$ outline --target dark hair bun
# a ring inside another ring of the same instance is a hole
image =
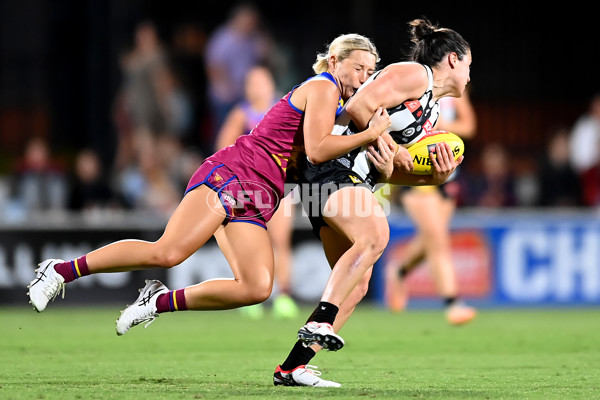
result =
[[[437,27],[432,24],[426,19],[416,19],[409,22],[410,27],[411,41],[417,42],[426,38],[433,34],[436,31]]]
[[[470,50],[470,45],[456,32],[448,28],[441,28],[433,24],[427,19],[423,17],[408,22],[412,45],[408,59],[412,61],[432,67],[436,65],[449,53],[455,52],[461,60]]]

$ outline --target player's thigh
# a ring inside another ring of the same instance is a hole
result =
[[[386,216],[379,202],[372,192],[366,188],[358,186],[342,188],[331,194],[325,205],[323,216],[324,221],[332,228],[346,237],[353,242],[360,238],[368,238],[380,242],[389,240],[389,227]]]
[[[441,203],[441,212],[445,222],[449,223],[456,209],[456,200],[452,198],[448,197],[443,197]]]
[[[229,264],[236,279],[242,282],[259,285],[272,284],[274,264],[273,252],[270,238],[267,230],[262,227],[255,224],[244,222],[231,222],[215,232],[215,238]]]
[[[182,261],[205,244],[222,223],[225,215],[224,210],[215,192],[206,186],[202,185],[186,194],[170,218],[163,234],[157,242],[158,246],[168,253],[178,253]]]

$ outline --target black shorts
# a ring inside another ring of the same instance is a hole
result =
[[[335,160],[326,162],[317,165],[307,162],[303,172],[302,182],[299,186],[302,204],[312,226],[314,234],[320,239],[320,229],[328,224],[323,219],[323,211],[327,201],[334,192],[344,187],[353,186],[363,186],[372,191],[372,187],[353,171]]]

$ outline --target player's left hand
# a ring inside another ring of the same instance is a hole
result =
[[[457,160],[454,160],[454,155],[449,145],[444,142],[436,144],[435,154],[434,152],[430,152],[429,156],[432,163],[432,175],[435,186],[444,183],[462,162],[465,157],[461,155]]]
[[[413,156],[409,153],[408,149],[402,146],[397,145],[396,152],[394,158],[394,164],[397,169],[405,173],[410,173],[414,170]]]

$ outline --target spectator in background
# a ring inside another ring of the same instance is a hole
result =
[[[78,211],[118,207],[119,205],[114,196],[111,188],[104,174],[100,160],[96,152],[90,149],[83,149],[77,154],[74,171],[71,181],[70,187],[69,210]]]
[[[157,31],[152,23],[147,21],[139,24],[135,30],[134,47],[121,58],[122,84],[116,99],[114,109],[114,118],[118,133],[118,144],[115,165],[116,170],[120,171],[130,165],[136,157],[136,136],[149,132],[153,134],[164,131],[166,127],[156,90],[156,75],[167,67],[167,61],[166,52],[158,37]]]
[[[25,212],[34,211],[63,210],[67,207],[68,189],[68,182],[64,167],[58,162],[52,159],[48,143],[42,138],[34,137],[27,142],[23,157],[18,163],[13,174],[13,193],[18,206],[23,208]]]
[[[159,39],[156,29],[151,22],[143,22],[137,28],[135,34],[135,47],[122,58],[122,67],[124,75],[124,83],[123,87],[125,98],[125,106],[131,118],[134,129],[141,128],[146,128],[156,132],[164,130],[164,123],[161,119],[161,114],[154,84],[156,74],[165,68],[167,61],[165,49]]]
[[[570,143],[570,159],[572,164],[576,171],[580,174],[597,164],[600,159],[600,91],[591,98],[588,111],[577,120],[571,132]]]
[[[183,194],[190,178],[196,170],[198,165],[204,161],[200,151],[192,146],[187,146],[178,138],[172,135],[159,135],[156,139],[156,145],[159,149],[157,162],[161,164],[167,173],[168,177],[176,188]]]
[[[538,202],[538,206],[576,206],[581,205],[581,190],[580,177],[576,170],[572,167],[570,160],[569,135],[569,130],[564,127],[560,127],[552,134],[546,150],[539,163],[537,180],[539,189]]]
[[[135,29],[135,47],[122,58],[122,66],[124,82],[115,103],[114,118],[119,134],[119,141],[116,160],[114,167],[115,190],[127,208],[152,211],[162,216],[168,216],[177,204],[190,177],[196,169],[201,157],[197,157],[193,150],[183,151],[183,143],[189,145],[195,116],[191,97],[176,73],[176,69],[180,64],[171,61],[168,49],[161,43],[154,25],[149,22],[143,22]]]
[[[169,175],[167,167],[161,162],[161,158],[157,139],[151,134],[137,136],[136,145],[136,161],[118,175],[117,179],[119,192],[128,207],[144,211],[150,211],[164,217],[169,217],[181,199],[181,192]]]
[[[472,206],[494,208],[516,206],[515,185],[514,178],[510,169],[509,158],[505,148],[500,143],[489,143],[483,148],[480,154],[480,174],[470,176],[467,180],[467,205]]]
[[[244,81],[247,73],[252,67],[265,61],[268,55],[270,41],[260,28],[260,16],[258,10],[252,5],[248,3],[242,3],[234,8],[228,20],[213,33],[209,38],[205,55],[206,70],[208,82],[208,96],[213,128],[207,140],[214,151],[216,135],[225,119],[234,106],[242,100],[244,95]]]
[[[582,191],[582,201],[583,205],[591,207],[600,207],[600,159],[591,167],[581,173]],[[598,150],[600,153],[600,140],[598,143]]]
[[[183,144],[198,146],[203,145],[200,141],[199,132],[207,131],[207,88],[206,75],[204,61],[204,54],[206,46],[207,34],[204,28],[201,24],[188,23],[183,23],[176,28],[173,38],[173,46],[170,58],[172,67],[175,74],[179,77],[181,86],[185,88],[187,97],[188,95],[192,108],[193,117],[190,135],[185,138]],[[209,155],[212,149],[206,149],[200,146],[200,151],[205,155]]]
[[[190,133],[193,120],[193,111],[191,102],[189,96],[181,85],[170,66],[166,65],[156,70],[153,81],[158,105],[164,123],[163,127],[165,134],[174,136],[182,141],[186,139]]]

